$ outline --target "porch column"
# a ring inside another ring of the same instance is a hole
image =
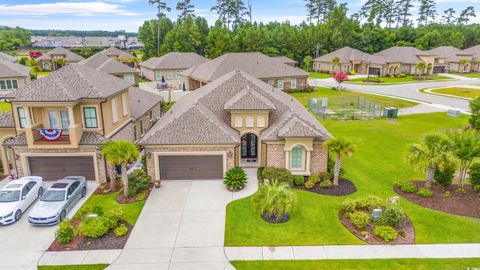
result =
[[[67,110],[68,108],[68,113],[70,127],[71,126],[75,124],[74,117],[73,107],[68,107]]]
[[[285,167],[286,169],[290,169],[290,159],[291,151],[286,150],[285,152],[286,152],[285,158],[286,156]]]
[[[31,114],[30,112],[30,108],[28,107],[23,107],[23,108],[25,115],[26,120],[26,124],[25,128],[31,128],[32,124]]]
[[[306,172],[309,173],[310,173],[311,163],[311,152],[313,151],[307,150],[306,157]]]

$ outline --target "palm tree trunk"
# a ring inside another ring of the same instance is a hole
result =
[[[339,182],[340,171],[341,167],[341,160],[339,155],[338,154],[335,161],[334,170],[334,178],[333,185],[338,186]]]
[[[429,166],[427,169],[426,174],[426,178],[425,187],[427,188],[431,188],[432,184],[434,180],[435,167],[433,166]]]
[[[110,189],[113,191],[115,187],[116,177],[115,166],[111,166],[110,171]]]
[[[128,179],[126,167],[126,164],[122,164],[121,169],[121,176],[123,185],[124,195],[126,198],[128,195]]]

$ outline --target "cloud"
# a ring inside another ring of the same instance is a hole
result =
[[[35,16],[42,15],[53,15],[64,14],[72,15],[87,16],[111,14],[131,16],[138,15],[138,13],[131,12],[123,9],[121,5],[102,2],[89,1],[91,2],[66,2],[48,3],[30,4],[8,5],[0,5],[0,14],[21,15],[31,15]]]

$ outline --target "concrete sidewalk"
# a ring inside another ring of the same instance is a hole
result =
[[[225,247],[225,251],[227,258],[231,261],[272,260],[314,260],[337,259],[376,259],[417,258],[475,258],[480,257],[480,244],[443,244],[421,245],[342,245],[320,246],[297,246],[275,247]]]

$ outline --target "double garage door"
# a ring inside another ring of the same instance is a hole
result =
[[[88,180],[95,180],[94,158],[91,156],[36,156],[34,157],[28,157],[28,163],[30,175],[41,176],[47,181],[56,180],[66,176],[84,176]]]
[[[158,157],[160,179],[165,180],[214,180],[223,179],[223,155],[174,155],[158,156]]]

